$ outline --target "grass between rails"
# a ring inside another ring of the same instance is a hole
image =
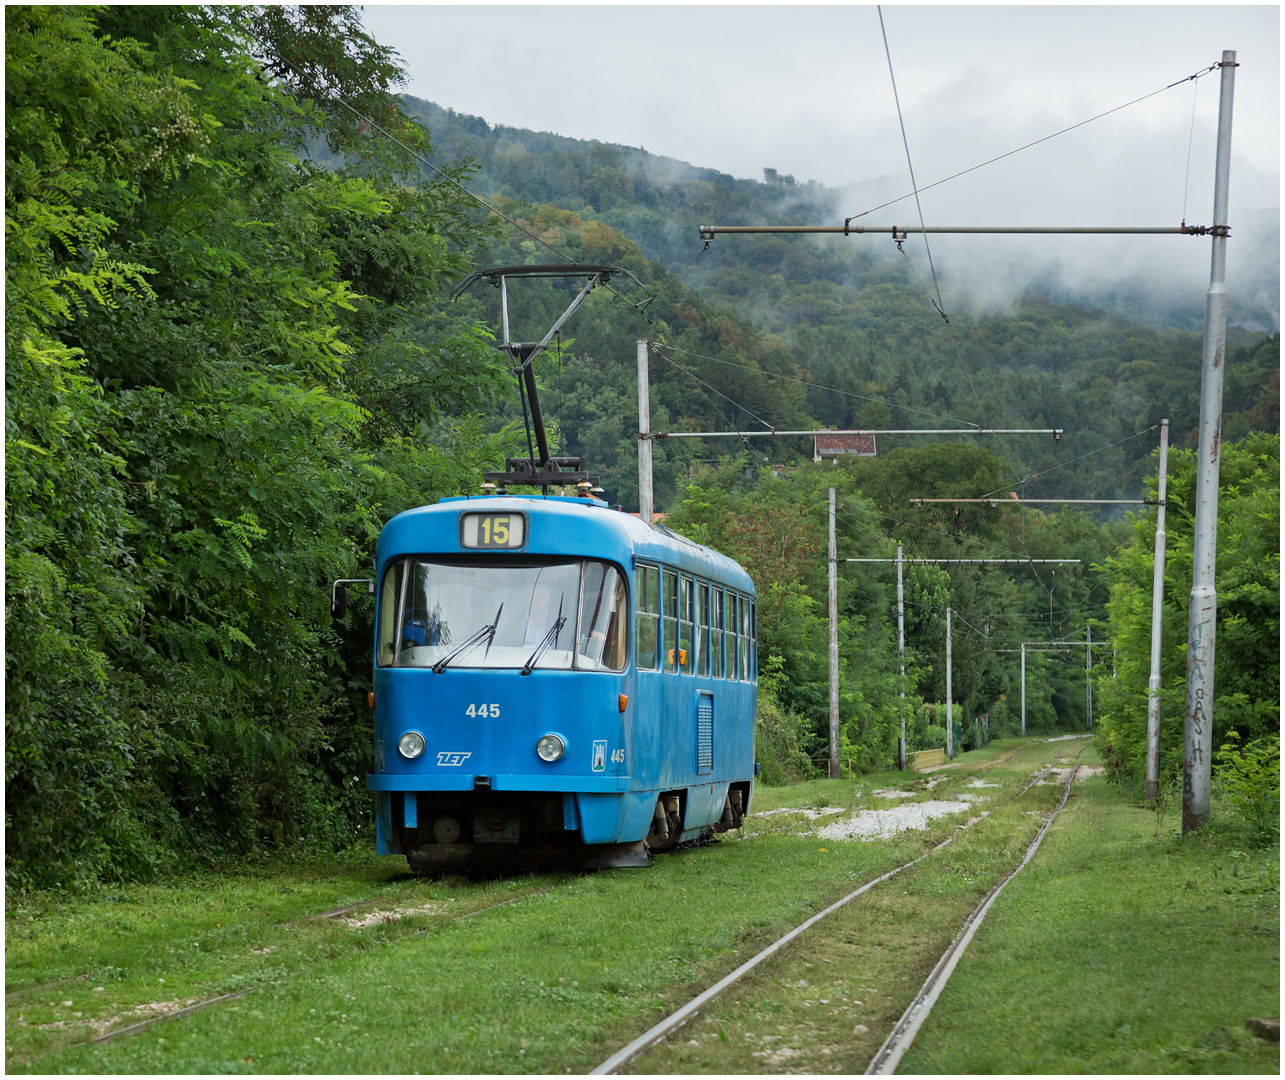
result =
[[[910,1073],[1280,1073],[1279,1045],[1266,1043],[1245,1031],[1246,1018],[1279,1015],[1279,850],[1231,851],[1217,832],[1184,840],[1176,820],[1157,838],[1154,815],[1130,805],[1103,778],[1094,778],[1076,786],[1074,797],[1054,824],[1031,865],[1009,885],[993,907],[899,1071]]]
[[[957,833],[953,843],[826,918],[719,998],[697,1018],[634,1061],[625,1071],[640,1073],[861,1073],[968,915],[986,894],[1017,862],[1062,793],[1055,773],[1014,802],[1039,764],[1060,753],[1069,767],[1083,743],[1069,742],[1038,746],[1012,740],[966,756],[957,766],[933,774],[927,782],[949,780],[931,792],[934,799],[948,790],[972,792],[974,783],[994,784],[964,830],[954,818],[946,829]],[[986,818],[980,818],[981,806],[990,807]]]
[[[123,1072],[194,1071],[407,1072],[582,1071],[816,910],[949,833],[970,810],[963,805],[958,816],[892,841],[822,845],[806,834],[827,820],[787,814],[752,819],[742,839],[662,857],[648,870],[479,882],[414,879],[401,861],[358,852],[315,863],[199,877],[90,900],[25,899],[7,913],[7,990],[22,989],[7,1008],[6,1061],[9,1071]],[[961,769],[942,777],[888,776],[759,791],[756,810],[815,804],[887,806],[861,789],[902,785],[933,800],[966,779]],[[75,1047],[98,1032],[138,1021],[149,1005],[174,1007],[248,986],[260,987],[246,997],[95,1047]],[[370,897],[412,913],[393,923],[283,922]],[[525,901],[459,922],[455,917],[516,897]],[[40,989],[37,984],[86,972],[91,979]],[[1028,752],[1014,780],[1028,780],[1036,754]]]

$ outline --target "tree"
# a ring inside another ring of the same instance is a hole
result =
[[[184,858],[215,858],[297,841],[346,844],[369,811],[349,781],[366,766],[365,710],[354,711],[369,654],[327,616],[327,581],[359,572],[384,517],[459,485],[463,470],[503,454],[504,438],[486,438],[450,410],[474,411],[494,393],[498,371],[486,332],[464,325],[446,342],[414,342],[408,313],[469,265],[467,248],[496,234],[452,184],[420,179],[417,165],[344,120],[333,98],[350,97],[391,125],[398,116],[390,54],[354,29],[353,9],[6,8],[7,604],[6,773],[9,881],[19,883],[141,873]],[[325,165],[310,156],[309,132],[324,129],[342,158]],[[442,446],[423,446],[426,430],[441,430]]]
[[[1260,433],[1222,447],[1215,584],[1218,600],[1214,678],[1213,746],[1222,746],[1231,730],[1247,745],[1279,731],[1280,676],[1279,671],[1280,524],[1279,436]],[[1147,692],[1150,667],[1152,571],[1154,556],[1155,510],[1135,518],[1131,543],[1103,566],[1111,584],[1109,634],[1115,653],[1116,678],[1099,675],[1096,692],[1102,708],[1095,738],[1113,775],[1140,789],[1145,778]],[[1165,775],[1183,758],[1187,608],[1191,580],[1196,460],[1192,451],[1170,451],[1167,497],[1161,705],[1160,772]]]

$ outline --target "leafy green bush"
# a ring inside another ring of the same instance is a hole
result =
[[[1215,757],[1218,784],[1224,800],[1260,841],[1269,841],[1280,836],[1280,735],[1274,735],[1259,739],[1243,747],[1239,746],[1239,733],[1230,730],[1227,734],[1228,741],[1221,746]]]
[[[759,779],[764,785],[777,786],[800,782],[813,775],[813,769],[805,749],[808,725],[805,718],[780,704],[780,689],[785,680],[782,657],[769,655],[760,678],[755,754],[761,768]]]
[[[945,727],[934,724],[929,724],[920,739],[920,749],[945,749],[947,734]]]

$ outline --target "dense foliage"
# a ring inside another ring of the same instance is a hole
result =
[[[14,883],[146,872],[175,858],[216,857],[299,840],[341,845],[365,824],[366,725],[352,714],[368,647],[330,627],[326,582],[360,573],[383,517],[444,491],[496,454],[495,442],[456,422],[459,438],[427,446],[419,429],[445,411],[474,411],[496,388],[488,333],[472,326],[431,348],[412,340],[408,313],[466,267],[464,246],[487,238],[451,185],[427,179],[352,124],[336,123],[306,97],[316,82],[383,105],[382,122],[426,145],[422,132],[398,111],[390,87],[398,72],[344,9],[10,8],[6,9],[6,709],[7,872]],[[317,130],[354,149],[350,166],[338,172],[309,162],[305,143]],[[269,78],[273,58],[281,70],[305,70],[296,82]]]
[[[1260,747],[1280,729],[1280,469],[1279,436],[1256,434],[1237,443],[1224,444],[1221,457],[1216,574],[1217,620],[1214,668],[1213,747]],[[1145,778],[1147,692],[1150,669],[1152,588],[1156,515],[1154,510],[1135,518],[1132,541],[1106,563],[1112,579],[1109,608],[1111,638],[1116,651],[1116,678],[1098,680],[1103,714],[1097,738],[1111,769],[1125,782],[1140,789]],[[1166,523],[1166,549],[1161,668],[1160,774],[1167,775],[1182,762],[1185,695],[1188,596],[1191,588],[1196,459],[1191,451],[1170,454]]]

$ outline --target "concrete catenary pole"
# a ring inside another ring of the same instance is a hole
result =
[[[953,759],[953,701],[952,666],[951,607],[946,607],[946,692],[947,728],[946,755],[948,760]]]
[[[829,707],[830,779],[840,779],[839,753],[839,717],[837,595],[836,499],[836,488],[830,487],[829,494],[828,565],[829,659]]]
[[[1025,738],[1026,728],[1026,678],[1025,674],[1026,656],[1026,643],[1022,641],[1021,646],[1021,735]]]
[[[905,699],[904,630],[903,552],[900,542],[897,546],[897,616],[899,668],[901,683],[900,693],[901,709],[899,756],[899,767],[903,772],[906,767],[907,756],[906,749],[906,720],[904,703]]]
[[[639,448],[638,452],[640,520],[651,525],[653,518],[652,445],[650,426],[649,397],[648,340],[638,338],[637,345],[638,405],[639,413]]]
[[[1145,799],[1152,801],[1158,797],[1162,633],[1162,609],[1165,563],[1166,533],[1165,529],[1169,422],[1167,418],[1161,421],[1157,499],[1158,503],[1153,576],[1152,623],[1150,666],[1148,693]]]
[[[1086,629],[1086,730],[1092,730],[1092,697],[1091,674],[1091,648],[1092,644],[1091,633],[1091,624]]]
[[[1231,129],[1236,52],[1229,50],[1222,53],[1221,90],[1215,180],[1210,287],[1207,293],[1202,373],[1197,482],[1193,546],[1193,582],[1189,602],[1184,751],[1183,833],[1202,827],[1209,814],[1214,686],[1216,607],[1215,567],[1227,305],[1225,278]]]

